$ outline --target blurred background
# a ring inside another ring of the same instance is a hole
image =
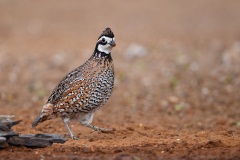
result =
[[[0,0],[0,114],[14,114],[19,119],[24,119],[24,127],[19,127],[18,132],[31,132],[26,129],[26,125],[30,126],[47,100],[51,92],[63,76],[86,61],[93,52],[97,38],[106,27],[110,27],[114,32],[117,45],[112,52],[115,65],[116,80],[113,94],[109,101],[102,109],[98,111],[94,120],[95,125],[100,123],[110,126],[124,126],[135,125],[156,126],[174,128],[181,128],[210,129],[236,127],[240,126],[239,114],[240,86],[240,16],[239,12],[240,2],[236,0],[229,1],[219,0],[200,0],[196,1],[186,0],[158,0],[146,1],[141,0],[119,1],[102,0],[86,1],[80,1],[74,0],[70,1],[58,0],[47,1],[11,0]],[[51,124],[63,125],[61,121],[45,122]],[[58,127],[52,129],[58,131]]]

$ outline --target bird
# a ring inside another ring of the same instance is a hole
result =
[[[116,46],[114,34],[110,28],[106,28],[99,37],[92,55],[90,57],[85,63],[68,73],[59,83],[55,88],[48,99],[46,104],[42,108],[41,112],[32,125],[32,128],[43,122],[49,120],[59,117],[61,117],[70,136],[70,137],[75,140],[79,138],[74,135],[69,126],[69,122],[73,120],[79,121],[82,125],[90,128],[96,131],[105,133],[113,131],[115,129],[103,128],[92,125],[91,124],[95,112],[101,108],[108,100],[113,91],[114,83],[114,65],[111,53],[112,48]]]

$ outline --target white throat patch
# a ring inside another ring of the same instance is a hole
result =
[[[112,41],[114,41],[114,38],[111,38],[105,36],[101,37],[98,41],[102,41],[103,37],[107,43],[105,45],[99,44],[97,49],[101,52],[103,52],[107,54],[109,54],[111,51],[113,47],[110,45],[111,40]]]

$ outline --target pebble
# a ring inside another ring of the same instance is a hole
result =
[[[66,140],[63,136],[56,134],[23,134],[18,137],[27,137],[33,139],[40,139],[47,140],[53,143],[65,143],[66,141]]]
[[[8,143],[6,142],[6,138],[4,137],[0,137],[0,149],[8,147]]]
[[[0,137],[8,137],[15,136],[19,135],[19,133],[12,131],[0,131]]]
[[[15,116],[1,115],[0,116],[0,148],[5,148],[9,146],[9,145],[20,146],[30,147],[37,148],[42,148],[51,146],[54,143],[64,143],[67,141],[66,140],[63,136],[56,134],[24,134],[18,135],[20,134],[16,132],[11,129],[11,127],[20,123],[20,121],[15,121],[11,119]]]
[[[16,116],[12,115],[0,115],[0,121],[1,123],[6,122],[12,122],[13,120],[12,119]]]
[[[24,137],[12,136],[14,137],[10,137],[7,141],[10,145],[18,146],[33,147],[42,148],[47,147],[52,145],[52,142],[48,141],[50,140],[40,139],[36,139],[29,137]]]
[[[137,57],[143,57],[147,55],[148,54],[148,50],[143,46],[138,44],[131,44],[126,50],[124,54],[125,54],[126,59],[129,59]]]
[[[11,130],[11,127],[19,123],[21,121],[10,121],[8,118],[6,121],[6,116],[4,116],[0,115],[0,137],[7,137],[16,136],[20,134]]]
[[[4,142],[6,142],[6,138],[4,137],[0,137],[0,144]]]

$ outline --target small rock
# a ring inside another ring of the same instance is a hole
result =
[[[123,153],[122,153],[118,155],[112,160],[131,160],[138,159],[138,157],[132,157],[131,155]]]
[[[69,54],[66,52],[61,50],[59,51],[50,58],[53,65],[57,67],[59,67],[63,65],[63,64],[67,62],[66,59],[67,58]]]
[[[4,137],[0,137],[0,144],[4,142],[6,142],[6,138]]]
[[[171,103],[178,103],[179,102],[179,98],[174,96],[172,96],[168,98],[168,101]]]
[[[132,127],[128,127],[125,129],[131,130],[129,131],[134,131],[134,128]]]
[[[20,123],[22,121],[20,120],[16,121],[13,121],[9,122],[11,121],[7,122],[1,122],[0,125],[0,130],[7,131],[11,130],[11,127]]]
[[[19,133],[12,131],[0,131],[0,137],[5,137],[18,136],[19,134]]]
[[[13,120],[12,119],[16,116],[12,115],[0,115],[0,123],[7,122],[12,122]]]
[[[0,134],[2,130],[3,131],[11,131],[11,130],[6,124],[2,123],[0,123]]]
[[[205,87],[204,87],[201,89],[202,95],[207,96],[209,93],[209,89]]]
[[[221,140],[217,139],[213,140],[209,140],[207,144],[208,145],[211,147],[219,147],[224,145]]]
[[[234,42],[232,46],[225,51],[222,56],[222,60],[224,65],[227,67],[234,66],[233,64],[237,64],[239,63],[240,55],[240,41],[236,41],[238,42]]]
[[[6,138],[4,137],[0,137],[0,149],[1,149],[5,148],[9,146],[7,142],[6,143]]]
[[[34,139],[30,137],[23,137],[13,136],[15,137],[10,137],[7,141],[10,145],[21,146],[29,147],[33,147],[42,148],[47,147],[52,145],[52,142],[48,141],[50,140],[40,139]]]
[[[131,58],[129,59],[136,57],[143,57],[147,55],[148,53],[147,49],[145,47],[138,44],[132,44],[126,49],[125,53],[125,57],[128,59]]]
[[[7,142],[2,142],[4,143],[0,143],[0,149],[7,148],[9,146]]]
[[[9,146],[7,142],[2,142],[4,143],[0,143],[0,149],[7,148]]]
[[[21,120],[17,121],[8,121],[0,122],[0,137],[7,137],[20,135],[18,133],[11,130],[11,127],[19,123]]]
[[[56,134],[23,134],[18,137],[22,137],[34,139],[40,139],[47,140],[53,143],[65,143],[66,141],[66,140],[63,136]]]

